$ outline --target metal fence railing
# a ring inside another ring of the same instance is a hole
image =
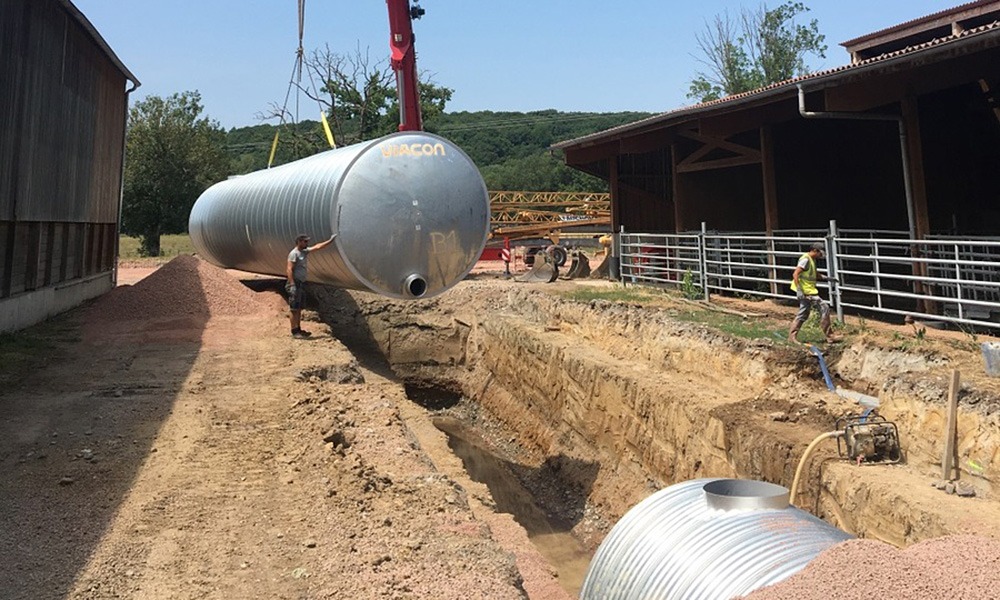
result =
[[[777,230],[771,236],[757,232],[713,232],[703,226],[701,231],[673,234],[620,232],[619,237],[620,276],[624,283],[682,286],[707,298],[713,293],[743,294],[760,297],[793,298],[789,285],[797,261],[813,241],[824,240],[826,245],[825,271],[833,280],[829,286],[821,285],[842,320],[845,309],[899,316],[908,315],[921,320],[943,320],[965,325],[1000,328],[1000,238],[936,236],[914,241],[907,232],[884,230],[838,230],[833,221],[828,230]]]
[[[622,277],[631,283],[662,284],[683,284],[686,275],[690,274],[689,284],[699,287],[703,287],[700,242],[699,234],[624,234],[619,237]]]

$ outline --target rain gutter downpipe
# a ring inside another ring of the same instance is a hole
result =
[[[915,210],[912,196],[911,171],[908,149],[908,137],[905,122],[902,116],[893,115],[852,112],[807,111],[805,107],[805,92],[802,85],[797,85],[799,112],[802,117],[816,119],[833,119],[879,121],[894,121],[898,124],[906,205],[910,237],[912,241],[917,239]]]
[[[123,136],[122,147],[122,156],[119,181],[120,186],[119,191],[119,203],[115,236],[115,241],[114,264],[112,274],[113,287],[118,287],[120,243],[123,203],[124,197],[124,187],[125,165],[127,149],[128,124],[129,112],[129,102],[130,94],[134,92],[141,84],[138,80],[133,79],[130,86],[125,92],[125,103]]]
[[[916,256],[918,252],[916,244],[917,236],[915,208],[913,199],[911,177],[911,168],[908,149],[908,135],[904,117],[895,115],[851,112],[807,111],[805,105],[805,90],[800,83],[797,87],[799,113],[803,118],[820,119],[832,119],[878,121],[895,121],[898,125],[905,196],[909,234],[911,242],[911,256]],[[921,285],[914,280],[914,291],[918,294],[922,293]],[[919,276],[921,267],[916,262],[913,266],[914,275]],[[918,304],[918,308],[923,305],[922,299]]]

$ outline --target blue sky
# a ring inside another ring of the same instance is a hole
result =
[[[741,5],[756,6],[756,1],[712,0],[685,2],[671,0],[421,0],[427,14],[414,24],[419,69],[436,83],[456,90],[447,110],[525,111],[547,109],[602,112],[633,110],[661,113],[687,104],[688,83],[700,66],[696,58],[696,35],[716,13],[738,14]],[[297,0],[73,0],[143,85],[132,98],[200,90],[207,114],[227,128],[260,123],[256,117],[272,103],[283,104],[295,55],[298,33]],[[816,18],[829,46],[826,59],[811,59],[813,71],[849,62],[840,42],[960,4],[960,0],[811,0],[808,18]],[[347,54],[359,47],[377,58],[388,56],[388,18],[384,0],[306,0],[304,47],[308,51],[328,44],[333,52]],[[318,118],[316,105],[302,97],[300,117]]]

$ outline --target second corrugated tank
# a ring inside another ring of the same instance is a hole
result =
[[[824,550],[852,536],[788,504],[788,489],[766,482],[726,479],[699,479],[673,485],[654,494],[631,509],[614,527],[602,543],[591,562],[580,595],[581,600],[728,600],[782,580],[799,571]]]
[[[490,212],[488,193],[476,166],[462,150],[444,138],[424,132],[405,132],[325,152],[278,167],[233,178],[210,187],[197,201],[188,220],[192,242],[198,254],[217,266],[284,277],[288,254],[300,232],[311,236],[313,244],[338,233],[333,246],[309,256],[309,280],[347,288],[368,290],[397,299],[429,297],[445,291],[466,276],[481,254],[487,238]]]

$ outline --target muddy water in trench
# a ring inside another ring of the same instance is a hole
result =
[[[533,544],[557,572],[560,585],[569,593],[577,597],[592,555],[569,533],[570,525],[552,518],[536,504],[532,495],[518,480],[509,469],[503,459],[492,454],[480,436],[461,421],[453,418],[433,418],[434,425],[448,436],[450,449],[462,460],[466,471],[473,480],[486,484],[499,510],[513,515],[515,519],[526,531]]]

